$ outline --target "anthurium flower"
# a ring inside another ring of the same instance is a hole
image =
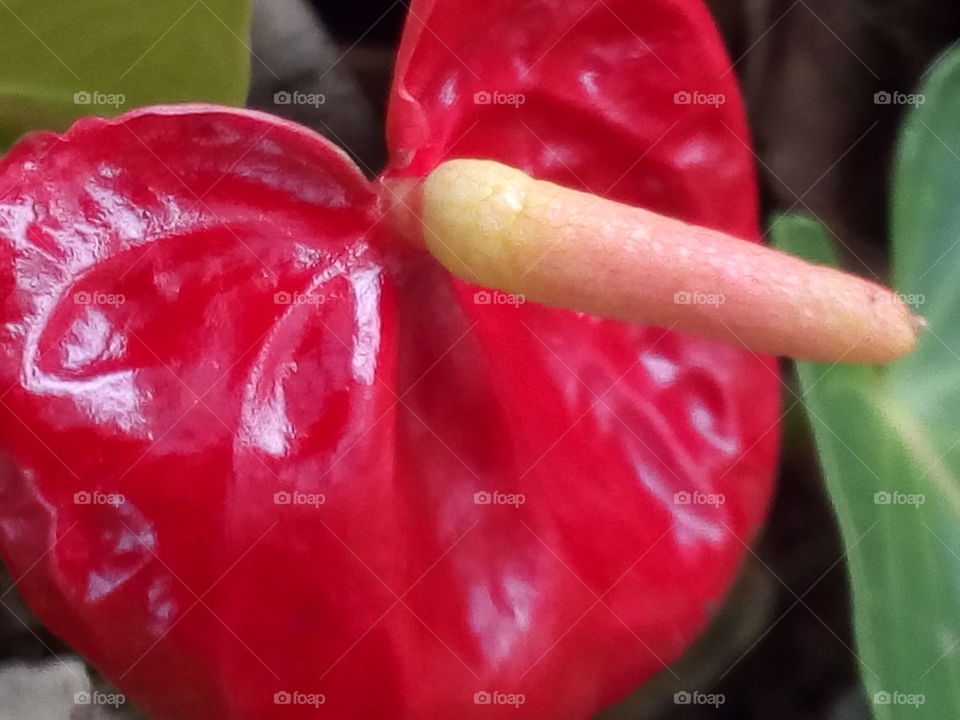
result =
[[[84,119],[63,136],[40,132],[21,140],[0,165],[0,447],[0,549],[28,602],[53,631],[77,648],[154,718],[487,718],[521,711],[524,718],[584,718],[628,693],[683,652],[716,611],[768,506],[776,457],[779,382],[773,360],[731,344],[540,305],[454,276],[394,222],[403,182],[419,183],[447,159],[496,160],[536,178],[756,241],[758,200],[740,96],[712,21],[698,0],[496,0],[490,3],[414,1],[399,52],[388,123],[391,160],[381,179],[369,182],[347,156],[304,128],[260,113],[207,106],[149,107],[112,120]]]

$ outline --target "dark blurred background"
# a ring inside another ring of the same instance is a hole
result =
[[[850,270],[886,276],[887,185],[895,138],[904,106],[873,104],[875,91],[911,93],[934,58],[960,38],[960,6],[931,0],[707,0],[717,18],[744,89],[753,130],[765,213],[790,210],[816,214],[841,241]],[[698,720],[706,717],[742,720],[869,720],[870,714],[858,677],[849,618],[849,597],[842,549],[799,406],[787,415],[780,486],[769,521],[722,613],[709,631],[674,668],[681,682],[664,673],[620,706],[601,716],[605,719]],[[383,119],[395,48],[407,7],[399,0],[354,0],[350,3],[297,0],[256,0],[254,13],[251,106],[285,112],[344,146],[371,176],[385,164]],[[33,715],[0,714],[0,720],[82,720],[139,717],[132,708],[79,707],[56,701],[87,668],[72,658],[68,666],[50,659],[71,652],[41,627],[9,589],[10,578],[0,570],[0,596],[12,612],[0,611],[0,697],[13,698],[42,686],[52,689],[48,706],[31,705]],[[328,101],[320,106],[276,106],[272,93],[291,88],[324,94]],[[674,692],[692,690],[723,693],[726,702],[718,708],[675,704]],[[795,404],[796,385],[786,376],[785,409]]]

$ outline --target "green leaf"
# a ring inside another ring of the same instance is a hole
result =
[[[920,308],[930,314],[931,326],[912,355],[892,365],[877,367],[797,363],[800,386],[816,441],[827,487],[842,531],[852,586],[857,655],[871,706],[877,720],[960,718],[960,434],[960,402],[955,402],[960,360],[940,337],[955,337],[960,318],[960,302],[950,285],[939,289],[922,277],[929,266],[924,258],[937,259],[960,234],[960,213],[946,211],[918,213],[906,197],[909,192],[922,192],[926,203],[948,203],[956,167],[947,171],[927,166],[925,182],[897,188],[897,199],[908,204],[908,217],[895,214],[896,245],[896,274],[901,289],[929,294]],[[797,215],[778,218],[773,229],[776,245],[816,263],[838,264],[824,229],[817,222]],[[937,70],[930,82],[943,85],[929,94],[922,113],[929,114],[943,93],[953,93],[944,107],[953,108],[960,90],[960,64],[954,63]],[[939,162],[943,159],[916,136],[913,147]],[[949,142],[960,142],[959,124],[943,138]],[[950,83],[940,77],[947,67],[953,68]]]
[[[891,220],[894,281],[900,291],[927,300],[918,308],[932,326],[921,350],[900,364],[903,374],[930,373],[941,376],[935,382],[915,384],[910,390],[921,395],[914,400],[922,406],[922,420],[956,424],[958,413],[955,392],[960,390],[960,320],[957,313],[960,303],[960,216],[960,122],[960,47],[941,57],[928,72],[927,81],[921,89],[925,102],[908,114],[899,142],[894,177]]]
[[[87,2],[65,2],[61,0],[6,0],[0,3],[0,46],[3,50],[3,61],[0,65],[0,152],[29,129],[64,130],[77,118],[90,115],[111,116],[142,105],[195,101],[239,105],[245,101],[249,80],[249,0],[164,0],[157,2],[131,2],[127,0],[91,0]]]

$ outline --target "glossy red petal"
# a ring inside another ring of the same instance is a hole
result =
[[[750,238],[757,236],[757,205],[754,166],[736,75],[702,0],[636,0],[550,2],[543,0],[496,0],[482,4],[450,0],[413,2],[399,55],[388,120],[391,161],[388,174],[422,176],[443,160],[459,156],[495,159],[546,179]]]
[[[386,505],[393,502],[393,443],[367,431],[371,419],[392,412],[396,344],[394,308],[382,288],[382,270],[368,244],[380,227],[370,186],[347,157],[310,131],[265,115],[210,106],[144,109],[111,121],[85,119],[63,136],[38,134],[17,145],[0,168],[0,312],[4,321],[0,363],[4,471],[0,485],[0,537],[5,559],[29,602],[56,633],[74,644],[157,718],[266,717],[274,708],[272,695],[308,665],[299,655],[313,647],[327,665],[369,625],[362,600],[337,600],[339,592],[366,591],[364,571],[298,527],[297,516],[317,527],[318,514],[274,502],[274,493],[323,492],[340,481]],[[356,451],[332,472],[335,455],[356,444]],[[255,596],[274,587],[280,592],[260,606]],[[324,602],[341,608],[327,616]]]
[[[774,460],[776,399],[768,367],[733,348],[540,308],[484,303],[425,255],[397,254],[378,217],[371,188],[343,156],[306,131],[262,115],[214,108],[147,109],[114,121],[85,120],[64,137],[38,135],[15,148],[0,167],[0,305],[5,336],[0,357],[0,434],[6,467],[0,483],[0,545],[26,596],[53,630],[81,649],[157,718],[316,717],[359,718],[482,718],[514,714],[547,719],[584,717],[645,679],[685,647],[720,601],[749,537],[765,510]],[[711,206],[729,213],[731,185]],[[682,187],[676,161],[663,172]]]
[[[775,362],[732,347],[655,329],[638,328],[531,305],[495,308],[474,303],[475,288],[455,280],[464,325],[472,326],[515,427],[539,427],[543,436],[522,434],[535,468],[521,471],[523,493],[554,498],[544,505],[529,504],[524,526],[556,555],[557,566],[569,572],[549,624],[557,643],[522,677],[537,698],[560,694],[543,715],[605,703],[663,667],[686,647],[716,609],[764,515],[772,488],[778,435],[779,383]],[[426,1],[414,3],[399,57],[390,110],[391,177],[423,176],[441,161],[456,157],[490,158],[519,167],[531,174],[752,239],[758,238],[756,185],[743,108],[733,71],[709,15],[699,0],[546,3],[538,0],[500,0],[486,4]],[[515,677],[505,670],[499,682],[509,688]],[[534,378],[550,378],[534,394]]]

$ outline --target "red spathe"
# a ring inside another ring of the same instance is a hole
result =
[[[341,153],[309,131],[262,114],[207,105],[140,109],[115,120],[84,119],[63,136],[36,134],[17,144],[0,165],[0,443],[0,549],[28,602],[51,629],[82,652],[157,720],[297,718],[585,718],[661,670],[690,644],[721,602],[768,504],[777,456],[778,380],[773,360],[706,340],[515,302],[452,278],[434,259],[393,239],[372,183]],[[431,2],[414,2],[399,55],[388,126],[392,160],[385,177],[422,176],[444,159],[490,157],[547,179],[753,239],[757,235],[756,185],[738,90],[712,23],[699,0]]]

